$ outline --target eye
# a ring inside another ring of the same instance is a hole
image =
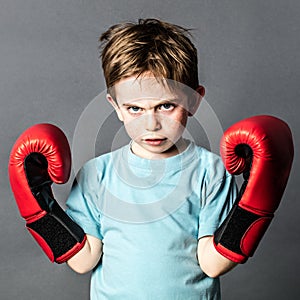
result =
[[[129,113],[133,114],[137,114],[141,112],[142,109],[138,107],[134,106],[130,107],[129,107],[126,109],[130,112]]]
[[[175,105],[171,103],[165,103],[159,106],[159,110],[164,111],[172,111],[175,107]]]

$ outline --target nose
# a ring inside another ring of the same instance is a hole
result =
[[[145,127],[147,131],[157,131],[161,129],[161,124],[159,118],[155,113],[156,112],[148,112],[146,116],[145,117]]]

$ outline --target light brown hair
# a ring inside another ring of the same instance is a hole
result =
[[[130,22],[117,24],[110,27],[107,31],[103,33],[99,39],[100,45],[100,53],[102,61],[102,65],[108,91],[111,93],[110,89],[120,80],[134,75],[138,77],[150,71],[155,77],[162,77],[176,81],[186,85],[193,89],[197,88],[199,83],[198,76],[198,66],[197,51],[190,39],[190,35],[189,30],[180,26],[154,19],[139,19],[137,23]]]

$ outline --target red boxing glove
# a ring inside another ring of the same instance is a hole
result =
[[[240,121],[229,128],[224,134],[221,141],[221,155],[226,168],[231,174],[237,175],[243,173],[245,181],[241,189],[240,194],[229,214],[222,224],[217,230],[214,235],[214,242],[216,250],[225,257],[237,263],[244,263],[254,252],[273,218],[273,214],[278,207],[286,186],[292,164],[294,151],[291,131],[286,123],[275,117],[263,115],[264,116],[256,116]]]
[[[33,126],[25,131],[18,139],[14,145],[10,155],[8,168],[11,187],[13,192],[21,215],[26,221],[26,227],[36,240],[52,262],[63,263],[76,254],[84,245],[86,237],[82,229],[75,223],[69,217],[58,204],[54,198],[52,193],[51,186],[53,182],[60,184],[67,182],[70,174],[71,164],[71,156],[68,142],[63,132],[55,126],[50,124],[39,124]]]

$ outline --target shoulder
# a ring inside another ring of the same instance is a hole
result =
[[[113,168],[114,162],[121,157],[122,157],[123,149],[127,146],[125,146],[111,152],[106,153],[91,159],[84,163],[84,164],[81,168],[77,176],[87,178],[100,178],[111,169]]]
[[[195,146],[198,155],[197,156],[198,169],[199,179],[202,183],[204,185],[208,187],[211,186],[216,187],[217,185],[221,185],[228,181],[231,182],[233,177],[226,169],[222,160],[220,156],[200,146]]]
[[[220,156],[200,146],[196,145],[195,146],[195,150],[197,154],[197,157],[202,168],[206,168],[211,169],[211,168],[222,171],[223,173],[225,170],[225,168],[222,160]]]
[[[124,150],[127,146],[124,146],[120,148],[113,151],[102,154],[89,160],[83,165],[82,169],[87,169],[96,167],[101,169],[117,159],[120,159]]]
[[[200,160],[199,167],[199,180],[201,184],[201,189],[203,197],[202,200],[202,204],[203,206],[210,202],[212,198],[213,199],[223,199],[224,201],[227,199],[235,199],[237,190],[234,176],[227,171],[222,160],[220,156],[206,149],[197,146],[197,151],[199,151],[199,156]],[[224,202],[218,200],[220,204]],[[231,194],[230,198],[227,197]]]

